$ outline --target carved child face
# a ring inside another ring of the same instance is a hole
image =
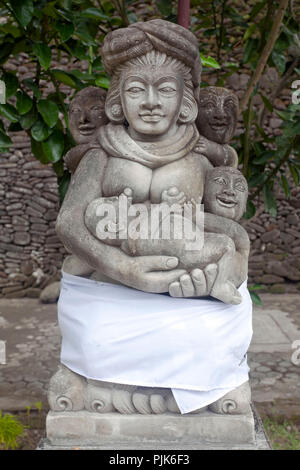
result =
[[[72,135],[76,143],[80,144],[92,142],[96,140],[97,131],[100,127],[108,122],[104,109],[105,103],[105,92],[100,89],[92,90],[84,89],[76,95],[70,105],[69,116],[69,127]]]
[[[175,135],[183,96],[184,81],[179,74],[174,73],[170,67],[164,66],[160,67],[148,65],[140,67],[133,67],[123,75],[121,87],[121,98],[124,114],[129,124],[129,128],[132,136],[139,140],[147,140],[147,136],[151,135],[155,139],[166,138],[164,137]]]
[[[205,211],[237,221],[241,218],[245,210],[248,196],[248,188],[247,183],[242,173],[238,170],[227,167],[216,167],[208,172],[205,183],[204,204]]]
[[[236,95],[230,91],[224,88],[211,86],[206,88],[201,89],[200,94],[198,118],[197,119],[197,126],[200,134],[212,141],[222,144],[228,143],[231,139],[234,133],[236,126],[238,114],[238,101]]]

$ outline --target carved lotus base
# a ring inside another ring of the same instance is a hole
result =
[[[48,397],[51,410],[48,414],[46,424],[47,439],[41,444],[41,449],[70,449],[74,448],[91,449],[137,449],[137,442],[140,449],[246,449],[269,448],[263,435],[263,444],[258,444],[255,419],[250,404],[250,390],[248,382],[207,407],[188,414],[181,415],[172,394],[171,390],[120,385],[86,379],[61,365],[50,381]]]
[[[180,414],[180,411],[170,389],[164,389],[116,384],[87,379],[73,372],[63,365],[60,365],[57,371],[50,381],[48,393],[48,399],[51,411],[58,412],[80,411],[85,410],[102,414],[109,413],[156,415],[168,413]],[[251,396],[249,383],[247,382],[210,405],[193,412],[194,415],[202,412],[207,409],[214,413],[219,414],[237,415],[248,414],[251,410],[250,406]]]

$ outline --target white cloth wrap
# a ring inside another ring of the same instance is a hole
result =
[[[100,282],[63,273],[61,293],[58,304],[58,318],[62,336],[61,362],[75,372],[87,378],[115,383],[153,387],[171,388],[181,413],[186,413],[208,405],[248,380],[249,369],[247,364],[246,355],[252,336],[252,303],[245,281],[239,289],[243,299],[240,305],[228,305],[211,298],[173,298],[168,295],[147,293],[123,286]]]

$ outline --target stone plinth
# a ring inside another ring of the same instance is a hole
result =
[[[39,449],[43,450],[58,449],[140,449],[189,449],[193,450],[204,449],[268,449],[269,446],[257,417],[250,411],[245,415],[220,415],[206,410],[198,414],[176,415],[168,412],[162,415],[142,415],[138,414],[124,415],[113,413],[95,413],[84,410],[76,412],[49,412],[47,417],[46,426],[47,438],[40,443]]]

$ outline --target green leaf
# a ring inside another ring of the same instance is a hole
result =
[[[16,108],[20,115],[23,115],[27,113],[31,110],[33,103],[32,99],[24,92],[20,91],[18,91],[16,95],[17,100],[16,101]]]
[[[266,211],[269,212],[272,217],[276,217],[277,211],[277,207],[276,200],[273,193],[273,192],[269,185],[265,186],[264,185],[263,192],[264,206]]]
[[[80,16],[86,18],[88,18],[100,21],[110,21],[110,17],[107,15],[103,13],[102,13],[100,9],[91,7],[92,8],[88,8],[80,13]]]
[[[55,126],[58,120],[59,112],[58,106],[54,102],[47,99],[41,99],[37,104],[38,111],[39,111],[43,118],[46,124],[51,128]]]
[[[245,48],[244,47],[244,52],[242,60],[243,63],[248,63],[250,60],[253,54],[253,53],[257,51],[258,41],[257,39],[250,38],[247,42]]]
[[[249,292],[253,303],[257,305],[257,306],[261,306],[262,304],[262,303],[261,299],[257,293],[251,291]]]
[[[282,74],[284,73],[286,66],[286,59],[284,55],[280,53],[275,50],[273,50],[271,56],[272,60],[276,67],[278,71]]]
[[[64,42],[70,39],[72,36],[74,32],[74,25],[71,23],[67,23],[57,22],[55,26],[56,29],[59,33],[61,40]]]
[[[252,218],[255,215],[256,209],[253,203],[249,200],[248,199],[246,210],[243,216],[243,218],[248,219]]]
[[[269,110],[267,111],[273,112],[273,106],[266,96],[264,96],[260,91],[259,93],[260,95],[266,108]]]
[[[42,145],[40,142],[38,142],[31,138],[31,148],[32,152],[37,159],[42,163],[45,164],[49,163],[48,159],[43,150]]]
[[[19,116],[15,107],[10,104],[0,104],[0,114],[12,122],[18,122],[19,118]]]
[[[7,72],[3,74],[2,79],[5,83],[6,89],[6,99],[8,99],[15,94],[19,86],[19,82],[18,79],[15,74],[10,72]]]
[[[20,123],[23,129],[27,130],[31,128],[32,124],[33,125],[37,118],[37,112],[34,106],[29,112],[25,114],[20,117]]]
[[[54,131],[46,141],[42,142],[42,145],[43,151],[47,158],[49,162],[55,163],[55,162],[59,161],[63,154],[64,148],[64,134],[60,131],[56,129]]]
[[[274,152],[272,151],[265,151],[258,157],[255,158],[250,162],[256,165],[260,165],[265,164],[274,156]]]
[[[264,173],[259,171],[259,172],[251,176],[248,182],[249,189],[250,188],[255,187],[263,182],[265,178],[265,174]]]
[[[89,46],[98,46],[94,39],[89,32],[85,24],[81,24],[79,25],[78,25],[76,30],[74,34],[82,41],[84,45]]]
[[[33,51],[37,58],[41,66],[47,71],[49,67],[51,62],[52,54],[51,50],[45,43],[39,42],[35,42],[32,47]]]
[[[76,83],[72,78],[69,73],[64,72],[63,70],[55,69],[51,72],[57,80],[66,85],[76,89],[78,88]]]
[[[253,33],[256,29],[257,28],[257,24],[254,23],[250,25],[247,29],[244,35],[243,40],[245,43],[248,39]]]
[[[10,0],[10,4],[16,17],[23,27],[26,27],[30,22],[33,16],[34,10],[33,0]]]
[[[262,9],[265,5],[267,0],[265,0],[254,4],[253,8],[252,9],[250,14],[249,21],[253,20]]]
[[[284,190],[285,193],[287,198],[289,199],[291,194],[290,189],[290,187],[287,178],[282,173],[281,178],[281,185]]]
[[[40,100],[42,98],[42,94],[39,88],[35,82],[31,79],[24,79],[22,82],[24,85],[32,91],[33,91],[33,95],[38,99]]]
[[[100,87],[106,89],[108,89],[110,85],[110,81],[108,77],[104,76],[101,76],[96,79],[95,84]]]
[[[217,69],[220,69],[220,66],[216,60],[209,56],[205,57],[201,52],[200,54],[201,62],[204,68],[205,67],[209,67]]]
[[[160,13],[164,16],[169,16],[172,12],[172,2],[168,0],[156,0],[156,5]]]
[[[289,169],[296,186],[300,185],[299,184],[299,171],[297,167],[293,165],[289,164]]]
[[[33,139],[39,142],[41,142],[47,139],[50,135],[52,131],[40,118],[39,120],[35,122],[31,129],[31,135]]]
[[[4,132],[1,128],[0,131],[0,148],[7,148],[11,146],[12,144],[12,142],[9,136],[6,135],[5,130]]]

